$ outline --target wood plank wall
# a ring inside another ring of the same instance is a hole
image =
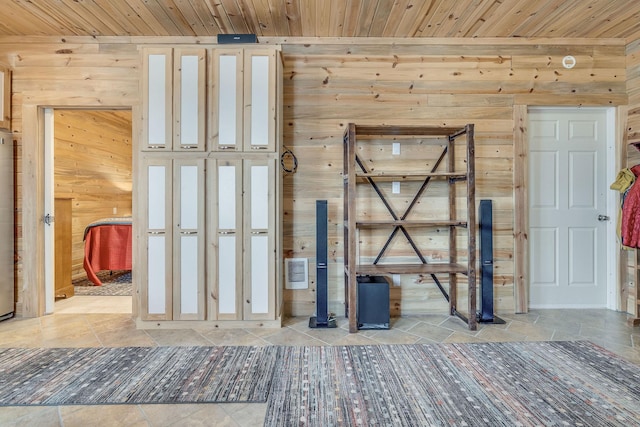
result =
[[[343,287],[342,270],[342,133],[347,123],[369,124],[458,125],[475,122],[477,133],[477,196],[494,200],[496,299],[497,310],[514,311],[514,227],[516,211],[514,200],[514,111],[525,105],[623,105],[627,102],[625,47],[620,41],[560,40],[425,40],[402,43],[392,39],[366,40],[263,40],[284,45],[284,143],[299,159],[298,173],[284,176],[284,256],[310,258],[310,290],[285,291],[285,314],[311,315],[315,307],[315,199],[329,200],[330,275],[329,294],[331,309],[342,315]],[[19,309],[28,315],[42,307],[34,307],[37,273],[22,270],[22,260],[27,256],[31,265],[38,265],[37,252],[23,242],[38,242],[33,231],[40,225],[33,214],[24,222],[22,212],[38,212],[41,208],[33,197],[23,204],[22,184],[41,191],[32,170],[42,163],[30,144],[37,142],[37,105],[134,107],[134,136],[140,98],[138,83],[140,65],[138,47],[143,44],[164,43],[213,43],[212,39],[177,38],[115,39],[67,38],[38,38],[0,38],[0,55],[14,67],[12,129],[17,138],[22,170],[18,169],[18,254],[21,259],[18,266]],[[394,314],[444,310],[446,306],[431,283],[419,277],[405,277],[401,289],[394,288],[392,305]],[[577,66],[570,71],[563,68],[560,60],[569,53],[577,58]]]
[[[624,46],[557,45],[543,46],[523,40],[520,45],[435,45],[413,46],[331,45],[284,45],[285,62],[284,77],[285,144],[299,157],[299,168],[296,174],[285,178],[285,256],[314,258],[313,206],[316,199],[329,199],[330,255],[333,267],[330,275],[329,294],[333,303],[342,299],[342,195],[341,158],[342,134],[347,123],[413,125],[461,125],[474,122],[476,129],[477,199],[492,199],[494,208],[495,302],[497,311],[514,311],[514,118],[514,108],[519,105],[617,105],[626,103],[624,57]],[[393,314],[413,314],[423,312],[446,312],[446,302],[429,278],[403,276],[401,288],[391,288]],[[313,312],[314,290],[285,291],[286,311],[297,314]],[[577,58],[577,66],[570,71],[561,66],[562,58],[569,53]],[[368,241],[360,239],[361,252],[366,252]],[[339,315],[344,311],[337,303],[332,307]]]
[[[631,167],[640,163],[640,151],[631,144],[636,143],[640,143],[640,40],[639,40],[628,45],[626,51],[627,63],[627,90],[629,97],[627,122],[626,127],[625,140],[621,143],[625,149],[624,154],[626,158],[622,165],[627,167]],[[634,258],[638,255],[635,250],[622,250],[621,253],[622,264],[620,284],[620,302],[621,310],[630,313],[637,317],[640,313],[636,313],[635,303],[631,297],[635,293],[633,289],[639,285],[636,281],[635,262]]]
[[[72,279],[87,277],[83,267],[84,251],[84,231],[87,225],[102,218],[132,216],[132,119],[130,110],[66,110],[54,109],[54,173],[55,197],[72,198]]]
[[[43,272],[42,243],[36,232],[43,227],[41,217],[43,209],[41,194],[42,147],[38,146],[38,133],[42,127],[38,117],[38,106],[107,108],[129,108],[139,106],[139,80],[140,58],[136,44],[114,40],[115,43],[99,43],[89,38],[68,39],[52,37],[35,38],[0,38],[0,55],[12,68],[12,116],[11,129],[15,136],[18,161],[16,175],[17,261],[16,268],[17,294],[16,315],[34,316],[44,312],[44,299],[42,295]],[[26,198],[23,190],[23,185],[30,192]],[[24,265],[31,266],[25,270]]]
[[[627,83],[627,90],[629,98],[628,109],[627,130],[625,143],[635,143],[640,142],[640,40],[629,44],[626,49]],[[630,152],[629,159],[634,164],[640,163],[640,151],[635,150]]]

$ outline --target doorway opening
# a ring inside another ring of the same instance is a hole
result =
[[[130,109],[92,109],[57,108],[44,110],[45,156],[45,211],[52,217],[45,229],[45,241],[46,313],[131,313],[133,287],[131,270],[132,204],[132,113]]]

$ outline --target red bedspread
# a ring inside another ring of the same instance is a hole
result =
[[[90,281],[96,285],[103,285],[95,273],[101,270],[130,270],[132,267],[132,226],[129,224],[110,224],[108,225],[99,225],[88,228],[85,238],[85,247],[84,268]]]

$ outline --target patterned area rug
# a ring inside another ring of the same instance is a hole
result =
[[[50,349],[0,348],[0,406],[184,403],[267,402],[265,426],[561,426],[640,426],[640,367],[624,360],[589,342],[527,342],[523,343],[493,343],[317,347],[270,346],[256,347],[153,347]]]
[[[319,347],[285,347],[280,356],[268,405],[265,426],[555,426],[622,426],[640,425],[640,368],[588,342],[528,342],[524,343],[496,343]]]
[[[102,283],[102,286],[96,286],[86,278],[75,280],[73,282],[75,295],[88,296],[128,296],[132,295],[132,278],[130,269],[120,271],[101,271],[96,274]]]
[[[0,349],[0,405],[69,405],[102,404],[179,403],[265,402],[271,383],[278,351],[278,347],[137,347],[115,348],[66,348],[36,349],[18,348]]]

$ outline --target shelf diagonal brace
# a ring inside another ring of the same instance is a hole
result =
[[[383,203],[394,220],[399,220],[398,216],[394,210],[390,205],[382,192],[375,181],[370,177],[365,177]],[[403,226],[396,226],[396,228],[400,228],[403,232],[413,249],[416,254],[424,265],[427,262],[424,258],[408,233]],[[365,166],[360,158],[356,154],[356,162],[360,168],[365,174],[369,172]],[[378,259],[375,260],[374,264],[377,264]]]
[[[394,220],[398,220],[399,218],[391,206],[390,206],[381,190],[375,182],[371,177],[365,177],[383,203]],[[365,174],[369,172],[365,166],[360,158],[356,155],[355,159],[357,163],[360,168]]]
[[[431,176],[427,176],[422,185],[400,219],[405,220],[428,186],[431,180]],[[403,226],[395,226],[392,232],[380,251],[373,264],[377,264],[384,254],[389,245],[399,230]],[[445,146],[442,152],[432,168],[430,172],[434,174],[445,157],[447,153],[447,146]],[[418,254],[422,262],[426,265],[426,260]]]
[[[398,216],[392,207],[390,206],[381,190],[375,182],[371,177],[367,177],[366,179],[373,188],[387,209],[394,220],[399,220]],[[423,264],[427,263],[420,251],[416,245],[413,241],[409,234],[403,226],[397,226],[397,228],[400,228],[410,244],[416,254],[420,259]],[[356,161],[364,173],[368,173],[368,171],[357,155],[356,157]],[[378,258],[373,264],[377,264]]]
[[[378,263],[390,243],[399,230],[401,231],[420,260],[424,264],[428,263],[409,234],[403,226],[399,225],[394,227],[394,229],[373,263],[374,265]],[[381,190],[371,177],[365,177],[383,203],[394,220],[400,219],[392,207],[390,206]],[[407,217],[428,186],[432,177],[427,177],[414,197],[412,201],[401,218],[403,221]],[[432,273],[431,277],[445,298],[449,303],[449,296],[436,275]],[[431,173],[435,173],[447,153],[447,146],[445,146],[441,154],[432,168]],[[355,159],[362,172],[369,173],[368,169],[357,155]]]
[[[426,260],[422,255],[417,247],[414,243],[406,230],[403,226],[395,226],[393,230],[374,261],[373,264],[377,264],[380,260],[391,242],[399,230],[401,230],[418,256],[420,260],[423,264],[427,264]],[[430,183],[432,177],[428,176],[425,180],[400,219],[405,220]],[[429,274],[443,295],[446,301],[449,302],[449,295],[435,274]],[[447,146],[445,146],[442,152],[432,168],[430,173],[435,173],[445,157],[447,153]]]

